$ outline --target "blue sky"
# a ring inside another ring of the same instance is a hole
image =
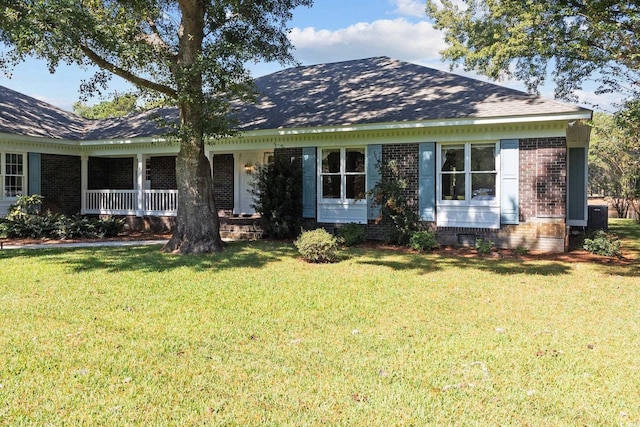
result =
[[[296,8],[291,24],[292,30],[290,37],[296,48],[294,55],[303,65],[363,58],[382,55],[449,71],[449,65],[441,62],[439,53],[444,47],[442,34],[434,29],[424,13],[424,0],[315,0],[313,8]],[[49,73],[45,62],[29,60],[14,69],[10,79],[0,73],[0,85],[5,86],[68,110],[78,99],[78,89],[82,80],[87,79],[93,74],[90,70],[82,70],[62,64],[53,75]],[[584,104],[588,102],[607,105],[616,98],[599,97],[587,90],[579,94]],[[279,64],[258,64],[251,68],[255,77],[280,70]],[[126,91],[128,84],[114,76],[110,86],[111,91]],[[524,86],[515,81],[503,81],[498,84],[524,90]],[[553,88],[549,86],[541,89],[541,94],[548,98],[553,98]],[[456,69],[456,73],[482,78]]]

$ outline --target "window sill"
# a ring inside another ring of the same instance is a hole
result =
[[[320,198],[319,203],[325,204],[344,205],[358,205],[362,204],[366,205],[366,199],[361,199],[357,200],[353,199],[321,199]]]
[[[458,200],[448,199],[438,200],[438,205],[461,206],[470,206],[468,207],[477,206],[500,206],[496,198],[489,200],[480,200],[476,199],[466,200]]]

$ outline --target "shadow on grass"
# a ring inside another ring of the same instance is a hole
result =
[[[75,272],[91,270],[155,272],[162,272],[180,268],[187,268],[197,271],[214,271],[237,268],[258,269],[272,263],[288,259],[297,259],[299,255],[291,243],[273,241],[231,242],[224,252],[215,254],[182,256],[162,253],[159,246],[76,248],[51,248],[35,250],[10,250],[0,251],[0,260],[19,258],[27,266],[32,258],[61,264]],[[454,268],[479,270],[501,275],[524,274],[544,276],[557,276],[571,274],[573,260],[570,254],[559,259],[547,258],[536,259],[526,256],[522,258],[467,255],[463,256],[449,253],[419,254],[402,250],[398,251],[361,247],[345,250],[345,258],[353,259],[355,264],[378,266],[384,266],[397,271],[415,271],[417,275]],[[610,230],[621,237],[626,259],[622,261],[603,259],[596,263],[603,273],[628,277],[640,277],[640,225],[632,221],[611,221]]]
[[[523,274],[546,276],[557,276],[571,273],[571,266],[567,263],[550,261],[536,262],[525,261],[521,259],[513,258],[509,259],[478,256],[471,257],[440,254],[414,254],[408,253],[403,255],[404,261],[390,260],[387,252],[374,250],[366,250],[362,253],[367,259],[355,261],[359,264],[385,266],[391,269],[401,271],[414,270],[418,273],[425,274],[450,268],[473,269],[479,270],[502,275]]]
[[[624,258],[620,259],[594,256],[584,256],[584,251],[575,253],[561,254],[526,255],[522,257],[508,257],[504,258],[487,256],[479,256],[469,252],[465,255],[443,253],[423,254],[417,254],[400,249],[403,253],[403,258],[392,257],[394,252],[364,248],[353,249],[357,263],[368,265],[382,265],[394,270],[402,271],[415,270],[418,274],[422,274],[451,268],[474,269],[502,275],[525,274],[544,276],[556,276],[570,274],[572,267],[576,262],[593,264],[599,270],[605,274],[627,277],[640,277],[640,225],[631,220],[611,220],[610,225],[610,231],[620,237]]]
[[[154,272],[164,272],[179,268],[187,268],[197,271],[216,271],[224,269],[242,268],[257,269],[262,268],[272,262],[280,261],[286,258],[294,258],[298,256],[294,246],[279,242],[261,241],[257,242],[233,242],[228,244],[224,252],[214,254],[192,255],[186,256],[161,253],[160,246],[134,246],[110,247],[41,249],[13,250],[0,252],[0,259],[17,258],[24,258],[24,262],[28,265],[30,259],[39,259],[47,262],[63,264],[74,272],[81,272],[93,270],[104,270],[112,272],[125,271]]]

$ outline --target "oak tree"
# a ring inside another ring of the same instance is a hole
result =
[[[637,201],[640,196],[640,136],[626,120],[621,112],[615,115],[596,112],[594,116],[592,125],[593,129],[589,149],[589,186],[591,191],[608,196],[619,217],[626,218],[629,210],[638,206]]]
[[[640,95],[640,46],[637,35],[640,31],[640,7],[636,1],[592,0],[550,0],[546,1],[528,0],[427,0],[427,14],[434,19],[436,28],[444,30],[447,47],[443,53],[444,59],[463,65],[466,70],[475,70],[492,78],[513,77],[526,83],[528,90],[535,92],[550,73],[556,86],[556,97],[575,101],[575,93],[589,80],[599,82],[599,92],[622,92],[632,100]]]
[[[175,231],[163,250],[183,253],[201,253],[221,251],[224,246],[219,234],[219,222],[212,194],[211,168],[205,153],[205,138],[221,138],[233,133],[233,124],[229,117],[231,101],[251,95],[252,80],[246,65],[252,61],[280,62],[284,64],[293,62],[287,24],[295,7],[311,5],[312,0],[6,0],[0,0],[0,41],[6,47],[0,59],[0,66],[10,67],[30,56],[46,60],[52,73],[60,63],[99,67],[99,71],[90,80],[83,82],[81,90],[90,92],[107,87],[110,76],[117,75],[134,84],[142,96],[163,98],[164,102],[178,107],[179,121],[176,134],[181,142],[176,167],[179,202]]]
[[[94,105],[88,105],[80,101],[74,103],[73,108],[74,113],[86,118],[93,119],[100,119],[107,118],[122,117],[139,111],[137,104],[138,97],[136,95],[127,93],[122,95],[117,94],[110,100],[102,101]]]

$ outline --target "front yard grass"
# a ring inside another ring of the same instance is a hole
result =
[[[159,253],[158,247],[63,249],[0,251],[0,425],[458,425],[570,426],[579,425],[639,426],[640,422],[640,282],[637,258],[623,262],[578,262],[521,258],[462,257],[360,248],[346,250],[346,259],[336,264],[312,265],[301,262],[292,244],[270,242],[232,243],[224,254],[184,257]],[[640,253],[640,226],[616,220],[611,230],[622,233],[628,259]]]

